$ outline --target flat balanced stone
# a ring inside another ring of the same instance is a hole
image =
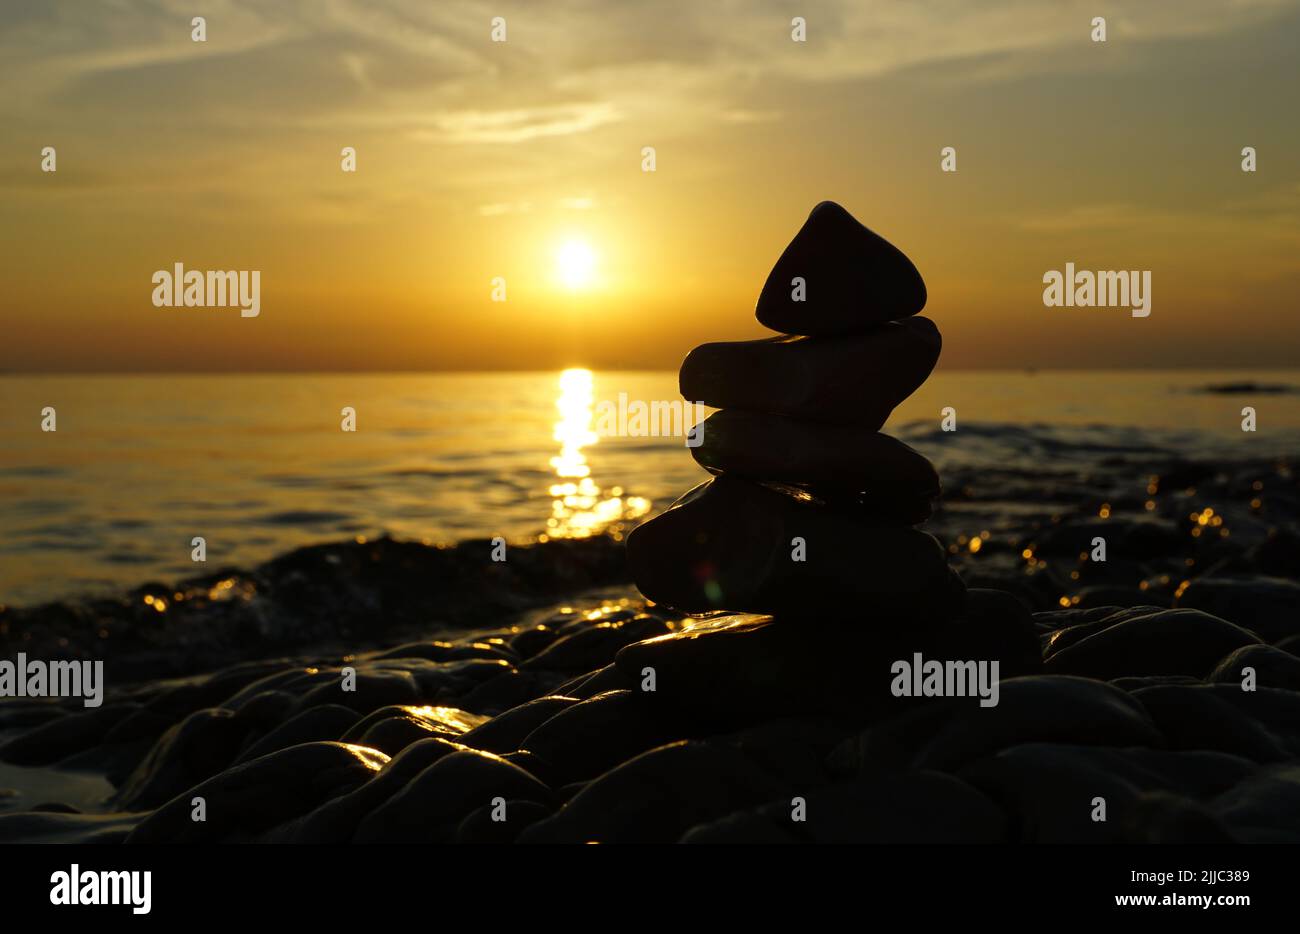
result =
[[[841,338],[783,337],[750,341],[705,343],[691,351],[681,367],[679,382],[682,395],[688,400],[721,409],[732,408],[831,423],[860,425],[873,430],[880,428],[896,406],[913,393],[932,372],[941,351],[941,336],[932,321],[921,317],[880,325],[866,333]]]
[[[808,494],[723,475],[694,488],[665,512],[631,531],[627,543],[629,566],[636,585],[647,598],[689,613],[724,609],[799,617],[833,610],[860,609],[880,622],[946,619],[961,610],[965,586],[948,567],[944,548],[933,536],[905,526],[877,525],[817,504]]]
[[[817,493],[831,495],[868,494],[867,500],[886,506],[891,503],[925,506],[940,493],[939,476],[927,458],[899,440],[865,428],[812,422],[733,409],[718,411],[702,422],[699,446],[690,449],[697,462],[712,472],[803,486]]]
[[[911,261],[893,245],[861,224],[841,206],[828,200],[817,205],[771,271],[759,297],[755,314],[760,323],[778,332],[802,335],[842,335],[856,333],[874,325],[915,315],[926,305],[926,285]],[[803,279],[803,301],[796,300],[795,278]]]

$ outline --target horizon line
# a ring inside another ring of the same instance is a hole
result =
[[[89,377],[165,377],[262,376],[390,376],[413,375],[519,375],[552,374],[571,369],[585,369],[597,373],[676,373],[677,368],[603,367],[575,363],[558,367],[499,369],[309,369],[275,369],[151,370],[8,370],[0,368],[0,378]],[[1057,373],[1106,372],[1181,373],[1200,370],[1209,373],[1240,372],[1300,372],[1300,365],[1263,367],[1255,366],[1232,366],[1210,367],[1189,364],[1158,367],[1110,366],[1035,367],[978,366],[946,367],[935,372],[958,373],[1012,373],[1030,375]]]

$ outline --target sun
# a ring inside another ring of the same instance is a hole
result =
[[[564,285],[573,290],[583,289],[592,285],[595,279],[596,253],[585,240],[566,240],[558,249],[555,256],[557,276]]]

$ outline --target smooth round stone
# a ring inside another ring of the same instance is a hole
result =
[[[512,662],[519,660],[516,653],[489,644],[457,645],[443,641],[406,643],[368,656],[373,661],[416,658],[437,662],[452,661],[474,658],[503,659]]]
[[[526,660],[538,654],[557,639],[559,635],[555,628],[543,624],[519,633],[510,640],[509,647],[519,658]]]
[[[927,298],[925,284],[912,262],[897,248],[856,220],[849,212],[833,201],[818,203],[772,269],[757,302],[756,317],[765,326],[784,333],[806,335],[849,335],[877,323],[909,317],[923,309]],[[794,301],[792,281],[798,276],[805,281],[804,301]]]
[[[1300,633],[1300,583],[1284,579],[1267,577],[1227,578],[1197,578],[1181,593],[1176,602],[1177,607],[1198,609],[1230,621],[1259,635],[1264,641],[1272,643]]]
[[[1145,688],[1171,685],[1199,685],[1204,683],[1201,679],[1188,676],[1174,675],[1166,675],[1162,676],[1129,676],[1112,679],[1106,682],[1128,693]]]
[[[1122,822],[1122,832],[1125,842],[1144,844],[1229,844],[1238,842],[1229,831],[1206,806],[1186,797],[1163,791],[1142,793],[1127,809]]]
[[[637,692],[618,690],[601,694],[560,710],[526,736],[519,747],[545,760],[557,785],[594,778],[623,761],[650,748],[687,737],[674,717],[666,716]]]
[[[721,734],[710,738],[715,742],[722,742],[740,749],[748,758],[787,784],[802,787],[813,787],[826,784],[830,777],[826,768],[826,758],[853,728],[840,719],[828,716],[787,716],[765,721],[729,734]]]
[[[1224,656],[1244,646],[1260,643],[1254,634],[1224,620],[1196,610],[1180,609],[1150,612],[1114,621],[1113,617],[1077,628],[1090,630],[1086,636],[1059,649],[1059,639],[1049,647],[1044,663],[1047,671],[1054,674],[1071,674],[1106,680],[1128,676],[1181,675],[1204,677],[1213,671]]]
[[[1086,609],[1074,608],[1036,612],[1032,614],[1035,625],[1041,630],[1051,633],[1057,633],[1108,617],[1120,612],[1123,608],[1118,606],[1101,606]],[[1153,612],[1163,608],[1152,606],[1147,608]]]
[[[467,731],[488,722],[488,717],[451,707],[419,706],[405,706],[395,705],[378,709],[356,722],[341,738],[342,742],[363,745],[379,749],[392,757],[414,741],[439,736],[455,742]]]
[[[141,709],[138,704],[118,703],[64,714],[59,710],[54,718],[17,735],[0,746],[0,761],[23,766],[37,766],[51,764],[97,744],[106,733]]]
[[[858,425],[873,430],[880,428],[896,406],[912,394],[930,375],[939,357],[942,343],[939,331],[930,320],[918,317],[903,322],[880,324],[867,333],[841,338],[781,337],[749,341],[712,342],[698,346],[687,355],[679,374],[679,390],[687,400],[720,409],[731,408],[833,423]]]
[[[864,504],[878,504],[884,510],[929,513],[930,501],[940,494],[940,480],[934,466],[917,451],[892,437],[856,426],[832,425],[728,408],[709,416],[699,430],[700,444],[690,449],[696,461],[711,472],[784,483],[808,488],[820,496],[861,497]]]
[[[551,791],[533,775],[503,758],[487,753],[466,749],[443,756],[413,779],[406,786],[369,814],[357,827],[354,842],[362,843],[387,842],[391,843],[452,842],[458,825],[471,813],[484,805],[490,805],[495,797],[549,804],[552,797]]]
[[[820,507],[807,496],[724,475],[694,488],[665,512],[631,531],[627,543],[629,567],[638,589],[649,599],[689,613],[724,610],[793,615],[863,610],[891,621],[947,618],[961,610],[965,587],[948,567],[945,550],[933,536],[908,527],[872,525],[843,512]],[[796,560],[796,538],[803,539],[803,560]]]
[[[1218,683],[1242,685],[1245,678],[1244,669],[1253,668],[1256,686],[1278,688],[1300,693],[1300,658],[1274,646],[1252,645],[1236,650],[1220,662],[1207,680]]]
[[[428,767],[453,752],[464,751],[466,747],[442,738],[422,739],[408,746],[384,765],[373,779],[346,794],[336,797],[284,826],[280,842],[319,844],[326,843],[333,844],[346,843],[351,840],[359,823],[371,812],[401,791]]]
[[[1141,605],[1124,608],[1116,607],[1100,607],[1094,612],[1079,616],[1073,621],[1066,621],[1065,625],[1051,633],[1046,643],[1044,654],[1046,658],[1074,645],[1095,634],[1127,620],[1165,612],[1168,608],[1152,605]],[[1035,620],[1047,614],[1035,614]]]
[[[462,708],[493,716],[547,693],[549,684],[540,680],[532,673],[510,669],[501,673],[459,697],[456,702]]]
[[[967,765],[957,775],[1003,806],[1020,830],[1020,843],[1123,843],[1127,816],[1144,791],[1169,791],[1202,800],[1229,788],[1258,767],[1251,761],[1218,752],[1181,752],[1037,743],[1016,746]],[[1093,798],[1104,797],[1107,804],[1107,821],[1092,821]]]
[[[1300,843],[1300,771],[1293,766],[1280,766],[1263,770],[1218,796],[1209,807],[1223,823],[1227,825],[1237,839],[1250,843]]]
[[[1232,706],[1267,730],[1287,751],[1290,759],[1300,762],[1300,693],[1271,687],[1258,687],[1253,691],[1243,691],[1239,685],[1227,684],[1202,685],[1200,689],[1212,692],[1215,698]]]
[[[987,708],[965,705],[954,708],[953,716],[932,740],[916,755],[915,768],[953,771],[967,763],[1009,747],[1031,742],[1047,742],[1124,747],[1153,747],[1161,745],[1161,736],[1143,706],[1123,691],[1104,682],[1082,678],[1059,676],[1035,676],[1001,681],[998,706]]]
[[[574,697],[550,695],[532,700],[502,713],[460,736],[457,741],[473,748],[502,755],[520,749],[525,738],[540,725],[578,702]]]
[[[322,705],[307,710],[287,720],[245,748],[237,758],[236,763],[248,761],[291,746],[309,742],[338,740],[358,721],[358,715],[350,709],[339,705]]]
[[[636,687],[636,683],[630,680],[612,662],[608,665],[594,673],[573,690],[570,696],[584,700],[609,691],[631,689]]]
[[[329,668],[314,668],[290,667],[267,674],[244,687],[219,704],[222,708],[239,712],[247,705],[261,705],[267,702],[269,696],[281,697],[286,695],[294,698],[294,704],[308,688],[331,681],[337,685],[338,681],[337,670]]]
[[[617,766],[586,786],[554,816],[523,831],[520,843],[669,843],[677,841],[689,828],[732,812],[759,805],[787,792],[783,784],[733,748],[708,743],[680,742],[649,750]]]
[[[529,800],[513,800],[504,802],[504,819],[497,819],[500,812],[496,805],[486,805],[470,813],[457,827],[456,842],[464,844],[505,844],[514,842],[518,835],[529,826],[550,816],[551,808]]]
[[[986,709],[958,697],[936,700],[876,724],[840,744],[828,758],[828,767],[837,775],[871,774],[881,769],[935,769],[949,771],[1003,749],[1026,743],[1064,743],[1118,747],[1158,747],[1163,740],[1146,709],[1120,689],[1088,678],[1067,678],[1058,674],[1001,679],[997,705]]]
[[[231,698],[252,684],[259,683],[269,676],[283,674],[286,664],[284,659],[271,659],[262,661],[242,662],[198,680],[188,679],[163,691],[149,700],[146,705],[150,710],[174,715],[177,719],[202,708],[219,707],[234,710],[238,706],[229,702]]]
[[[806,796],[805,820],[793,822],[790,800],[771,802],[761,808],[695,827],[682,838],[683,843],[739,843],[751,838],[757,842],[801,842],[839,844],[937,845],[1001,843],[1007,838],[1007,816],[987,797],[951,775],[924,771],[875,776],[863,781],[831,785],[810,791]]]
[[[1016,626],[983,625],[979,620],[960,618],[934,625],[892,626],[885,621],[863,622],[847,607],[838,613],[788,622],[763,616],[739,615],[709,618],[674,634],[628,646],[617,655],[616,665],[639,684],[648,668],[655,672],[655,691],[642,693],[645,704],[683,722],[700,724],[700,732],[730,729],[780,717],[823,714],[860,725],[918,705],[937,706],[932,698],[898,697],[892,693],[894,661],[911,660],[918,651],[926,660],[998,660],[1001,679],[1037,671],[1037,647],[1033,635]],[[977,697],[961,698],[966,705],[977,705]]]
[[[344,795],[369,782],[390,759],[373,749],[330,742],[317,742],[293,746],[228,769],[173,798],[136,827],[127,840],[133,843],[155,843],[250,842],[272,828],[312,811],[328,800]],[[193,797],[206,799],[207,821],[192,821]]]
[[[762,808],[753,810],[739,811],[716,820],[693,827],[678,842],[685,844],[708,845],[791,845],[805,843],[806,839],[795,834],[797,825],[787,819],[788,815],[768,814],[771,809]]]
[[[389,705],[418,705],[422,700],[420,687],[415,677],[407,671],[364,669],[359,667],[356,671],[355,691],[341,691],[338,675],[316,686],[301,697],[297,706],[301,710],[327,703],[337,703],[363,715]]]
[[[235,760],[251,728],[229,711],[221,709],[206,709],[195,712],[171,728],[161,737],[127,780],[119,793],[116,804],[123,810],[144,810],[158,806],[202,781],[218,774]]]
[[[1286,761],[1290,756],[1281,741],[1264,726],[1220,696],[1223,691],[1240,691],[1229,685],[1166,685],[1138,689],[1132,697],[1144,706],[1163,735],[1169,748],[1188,750],[1200,749],[1221,751],[1263,763]]]
[[[618,650],[630,643],[666,633],[669,629],[663,620],[647,615],[642,615],[628,620],[600,623],[565,634],[522,665],[527,670],[551,670],[560,671],[589,670],[609,664]]]

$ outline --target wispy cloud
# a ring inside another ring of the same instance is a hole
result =
[[[225,0],[201,4],[209,25],[207,43],[190,42],[190,20],[197,8],[183,0],[126,0],[112,4],[52,0],[39,4],[7,4],[0,12],[0,88],[9,108],[36,104],[74,82],[87,91],[107,75],[151,68],[155,80],[222,59],[234,69],[257,68],[260,82],[286,82],[300,91],[292,100],[300,116],[355,111],[356,100],[336,100],[312,91],[348,75],[370,114],[406,109],[418,98],[456,140],[510,142],[591,131],[646,108],[650,99],[736,122],[766,118],[735,98],[759,80],[819,82],[867,78],[931,63],[969,60],[980,69],[994,56],[1004,76],[1022,53],[1027,67],[1042,68],[1044,51],[1086,47],[1091,16],[1107,15],[1111,36],[1148,42],[1246,29],[1296,6],[1296,0],[1153,0],[1120,4],[1090,0],[1044,3],[1039,0],[919,0],[873,4],[850,0],[827,0],[796,10],[782,0],[726,0],[705,5],[689,0],[641,4],[554,0],[505,11],[485,0],[290,0]],[[577,86],[587,88],[594,104],[549,114],[525,97]],[[487,42],[492,16],[508,14],[509,42]],[[792,10],[807,18],[808,42],[792,42],[789,33]],[[292,54],[303,44],[341,50],[334,56]],[[112,108],[131,108],[130,99],[115,99]]]
[[[502,111],[468,111],[436,115],[433,119],[437,128],[413,130],[411,134],[415,139],[456,143],[519,143],[545,137],[560,136],[584,132],[616,121],[620,118],[614,106],[607,103],[565,105]]]

